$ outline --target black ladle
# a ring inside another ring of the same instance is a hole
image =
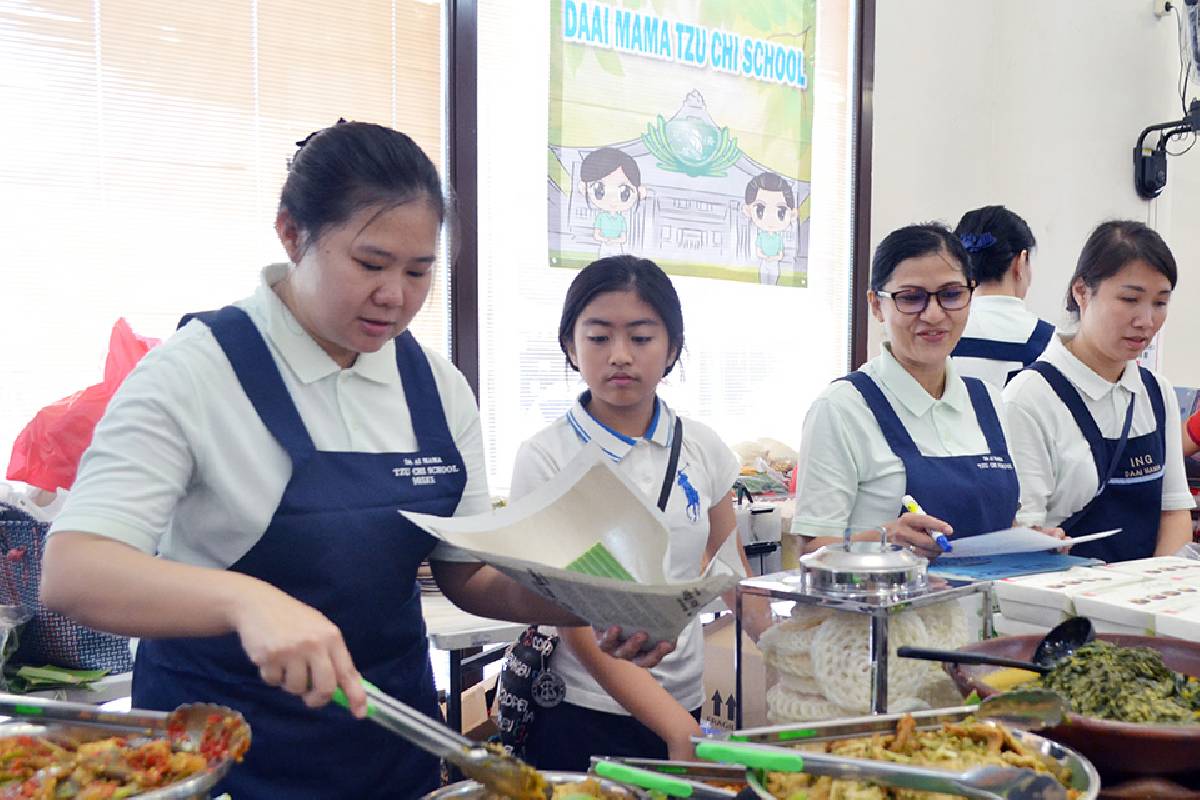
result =
[[[1043,674],[1048,673],[1059,662],[1069,656],[1077,649],[1095,638],[1095,631],[1090,619],[1083,617],[1073,617],[1053,627],[1040,641],[1035,649],[1032,662],[977,653],[903,646],[898,648],[897,654],[902,657],[962,664],[999,666],[1023,669]]]

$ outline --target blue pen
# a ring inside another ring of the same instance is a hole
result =
[[[912,513],[925,514],[924,510],[920,506],[911,495],[906,494],[902,499],[902,506],[908,511]],[[927,531],[939,546],[943,552],[952,552],[952,546],[947,538],[944,534]]]

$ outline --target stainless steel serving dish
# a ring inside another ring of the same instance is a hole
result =
[[[734,740],[781,746],[792,746],[892,732],[898,722],[905,714],[879,715],[748,729],[734,732],[726,737]],[[1091,762],[1074,750],[1031,732],[1010,729],[1014,738],[1038,752],[1043,758],[1067,767],[1071,774],[1070,788],[1080,792],[1080,800],[1097,800],[1101,786],[1100,777]],[[934,709],[912,713],[918,728],[923,730],[939,728],[944,722],[958,722],[970,715],[968,711],[944,709]],[[762,774],[756,770],[747,770],[747,781],[764,800],[771,800],[771,796],[763,787]],[[997,723],[986,721],[980,724],[996,725]]]
[[[550,784],[574,783],[590,779],[598,781],[603,789],[612,796],[637,800],[644,800],[649,796],[639,790],[623,786],[611,781],[582,773],[558,772],[542,772]],[[482,785],[474,781],[462,781],[439,789],[426,795],[422,800],[481,800],[492,797]]]
[[[151,737],[131,733],[128,727],[93,724],[45,723],[14,720],[0,722],[0,737],[23,735],[47,737],[52,740],[68,739],[78,742],[94,741],[121,735],[134,744],[149,741]],[[228,772],[234,763],[232,758],[225,758],[204,772],[163,788],[135,795],[138,800],[208,800],[211,790]],[[186,737],[198,750],[207,718],[213,711],[213,706],[197,704],[187,716]]]

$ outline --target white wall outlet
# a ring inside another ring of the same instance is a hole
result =
[[[1156,16],[1162,17],[1170,13],[1172,5],[1172,0],[1152,0],[1153,10]]]

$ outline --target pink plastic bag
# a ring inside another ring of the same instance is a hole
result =
[[[103,381],[43,408],[21,432],[15,441],[7,473],[7,479],[21,481],[53,493],[59,488],[69,489],[73,484],[80,459],[91,441],[94,429],[119,385],[143,356],[161,340],[136,335],[122,317],[113,325]]]

